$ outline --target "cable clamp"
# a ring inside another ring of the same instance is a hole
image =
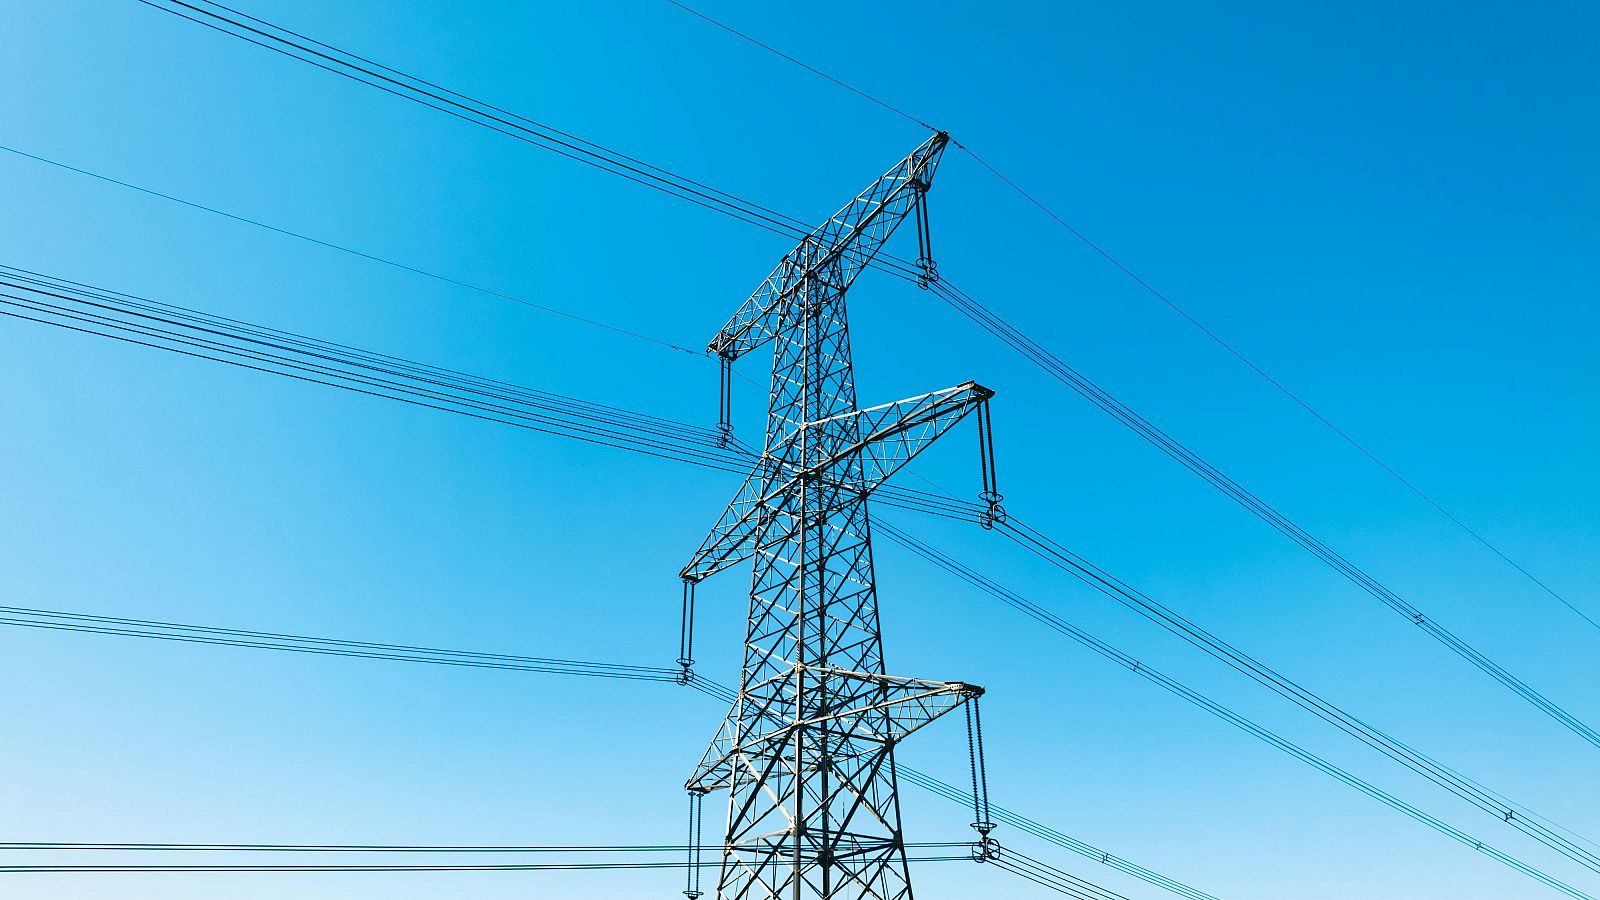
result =
[[[998,524],[1004,524],[1007,520],[1007,514],[1001,504],[1004,496],[992,490],[986,490],[980,493],[979,498],[986,506],[979,521],[980,526],[986,530],[991,530]]]

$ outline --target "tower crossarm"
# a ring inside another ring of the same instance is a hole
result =
[[[791,489],[798,483],[824,480],[836,489],[865,497],[977,406],[994,395],[992,391],[973,382],[800,425],[762,456],[687,565],[680,572],[680,577],[697,582],[751,556],[754,537],[762,521],[795,496]],[[853,437],[818,463],[803,467],[784,461],[794,455],[788,452],[807,438],[808,433],[847,434]]]
[[[749,558],[754,551],[753,538],[772,497],[771,485],[776,467],[770,457],[759,458],[752,473],[744,481],[688,564],[680,570],[680,577],[689,581],[697,582]]]
[[[842,279],[835,287],[843,292],[861,270],[872,261],[887,238],[914,207],[918,196],[927,189],[949,138],[944,132],[935,134],[808,235],[781,260],[758,289],[741,306],[708,344],[709,351],[731,360],[760,347],[779,332],[782,309],[788,297],[814,272],[826,270],[837,262]]]
[[[753,710],[768,727],[736,744],[732,724],[740,703],[751,703],[750,695],[742,695],[686,784],[688,790],[704,792],[727,788],[735,767],[752,758],[766,756],[762,751],[791,740],[795,732],[827,724],[836,737],[849,738],[869,744],[893,744],[984,693],[981,687],[957,681],[944,682],[858,672],[815,666],[798,666],[782,677],[788,678],[800,670],[808,677],[818,679],[832,691],[834,699],[827,711],[798,720],[770,708]],[[841,754],[851,743],[841,741],[834,753]]]
[[[805,424],[804,428],[820,432],[841,430],[860,435],[854,444],[829,460],[813,468],[816,477],[827,477],[830,471],[837,469],[856,470],[856,465],[842,466],[845,462],[859,463],[859,472],[846,477],[850,480],[859,479],[861,491],[873,490],[974,409],[993,396],[993,391],[972,381],[961,385]]]

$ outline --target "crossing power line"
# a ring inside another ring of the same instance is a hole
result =
[[[686,424],[379,353],[58,278],[0,264],[0,315],[318,384],[549,434],[557,434],[612,448],[666,459],[691,461],[716,470],[740,474],[748,469],[747,453],[730,446],[722,434]],[[895,486],[882,494],[885,503],[949,518],[977,520],[978,505]]]
[[[301,61],[588,164],[785,236],[804,238],[810,230],[799,220],[519,115],[208,0],[138,0],[140,2]],[[905,279],[930,286],[941,299],[1055,379],[1074,390],[1312,554],[1318,560],[1411,622],[1420,630],[1590,744],[1600,749],[1600,731],[1552,700],[1432,618],[1126,406],[1014,326],[945,280],[934,281],[914,265],[882,254],[869,262]]]
[[[811,230],[809,225],[790,216],[495,105],[252,16],[208,0],[138,0],[144,4],[353,81],[593,167],[786,237],[799,239]]]
[[[335,639],[291,634],[225,628],[32,608],[0,606],[0,625],[64,632],[73,632],[340,657],[629,680],[673,682],[680,677],[679,669],[570,659],[548,658]]]
[[[606,860],[577,862],[505,863],[474,865],[372,865],[368,863],[342,863],[338,865],[191,865],[84,865],[0,865],[0,874],[197,874],[456,873],[533,873],[537,871],[624,871],[679,870],[683,868],[714,868],[722,862],[685,863],[662,860]],[[1087,900],[1127,900],[1116,893],[1011,849],[1000,849],[992,860],[994,870],[1010,874],[1071,897]],[[76,846],[44,847],[8,844],[0,849],[153,850],[203,850],[295,852],[326,850],[371,852],[371,847],[148,846]],[[536,850],[519,847],[445,847],[380,847],[399,852],[513,852],[518,855],[527,852],[606,852],[681,852],[687,847],[542,847]],[[971,854],[933,854],[927,852],[909,857],[915,863],[971,862]],[[971,844],[906,844],[924,849],[964,849]]]
[[[225,218],[328,249],[463,288],[485,296],[507,301],[702,359],[704,354],[672,342],[611,323],[605,322],[437,272],[315,237],[253,218],[97,172],[1,144],[0,150],[27,159],[166,201]]]
[[[554,153],[569,160],[607,172],[639,186],[654,190],[791,240],[800,240],[810,233],[813,225],[802,219],[561,130],[550,125],[294,31],[207,0],[137,0],[143,4],[339,76]],[[884,252],[872,258],[869,266],[909,282],[919,283],[924,274],[915,262]]]
[[[293,232],[179,198],[81,169],[10,148],[0,147],[23,156],[130,188],[142,192],[255,225],[366,258],[432,277],[440,278],[449,282],[500,296],[497,292],[489,291],[446,276],[441,276],[407,265],[328,243]],[[682,349],[668,342],[570,314],[564,311],[535,304],[536,308],[545,309],[593,325],[641,338],[644,340],[671,348]],[[1490,810],[1507,816],[1507,821],[1518,823],[1520,827],[1532,813],[1526,810],[1497,809]],[[1502,798],[1496,798],[1491,804],[1502,808],[1516,805]],[[975,519],[977,515],[975,507],[967,510],[961,517]],[[702,436],[707,444],[714,440],[708,431]],[[679,428],[693,431],[695,427],[676,423]],[[59,628],[59,625],[36,624],[32,627],[46,627]],[[326,650],[305,652],[336,652]],[[183,639],[188,640],[197,640],[191,636]],[[1524,818],[1515,817],[1519,811]],[[460,660],[449,664],[463,664]],[[1592,861],[1584,864],[1592,866]],[[669,675],[674,673],[662,671]],[[168,639],[179,639],[174,636]],[[274,649],[290,649],[278,647]],[[1539,820],[1534,816],[1535,823]],[[1592,853],[1588,858],[1592,860]]]
[[[0,865],[0,875],[53,874],[256,874],[542,872],[632,871],[715,867],[721,864],[713,861],[691,862],[655,860],[587,860],[579,861],[479,864],[376,864],[372,863],[312,864],[66,864]],[[650,854],[687,851],[688,847],[652,846],[486,847],[256,845],[92,844],[0,843],[0,850],[16,851],[63,850],[100,852],[113,851],[272,853],[332,852],[366,854],[370,853],[567,854]],[[1128,900],[1122,895],[1009,848],[1000,848],[991,860],[994,870],[1017,876],[1058,893],[1083,900]],[[925,851],[908,857],[913,862],[972,862],[970,853],[934,853],[969,848],[971,842],[915,843],[906,846]]]
[[[647,844],[627,845],[452,845],[203,843],[103,842],[0,842],[0,851],[12,852],[59,851],[118,851],[160,853],[179,852],[225,853],[240,852],[293,853],[322,853],[559,854],[595,853],[681,853],[690,849],[690,845]],[[914,849],[963,849],[971,847],[971,841],[911,842],[906,845]]]
[[[0,874],[298,874],[323,873],[482,872],[595,871],[681,869],[687,865],[682,861],[663,861],[628,861],[458,865],[381,865],[377,864],[299,865],[22,865],[0,866]],[[935,862],[970,861],[970,855],[913,856],[916,862]],[[719,863],[705,862],[699,866],[712,867]]]
[[[1132,589],[1067,551],[1043,535],[1013,518],[997,523],[1000,531],[1045,558],[1269,688],[1483,809],[1578,862],[1593,869],[1597,857],[1569,838],[1577,837],[1523,807],[1447,768],[1350,715],[1194,625],[1158,603]],[[197,628],[179,625],[163,630],[160,623],[11,608],[12,616],[33,613],[32,618],[6,624],[169,639],[205,643],[220,643],[343,655],[372,655],[378,658],[394,658],[402,654],[425,649],[307,639],[314,647],[306,650],[303,643],[289,643],[286,647],[266,643],[296,636]],[[620,442],[630,438],[634,431],[659,436],[681,429],[701,432],[700,444],[710,446],[716,441],[711,432],[630,411],[584,403],[573,398],[561,397],[561,407],[589,413],[591,417],[609,422],[617,429],[611,436]],[[979,506],[922,492],[906,492],[898,505],[930,512],[926,504],[941,502],[950,513],[931,509],[935,514],[971,521],[984,520]],[[751,452],[735,445],[724,459],[727,466],[717,466],[701,454],[665,455],[674,460],[739,472],[750,465]],[[1268,742],[1342,780],[1332,767],[1325,768],[1321,761],[1300,756],[1263,730],[1230,713],[1224,714],[1205,701],[1202,705]],[[1104,646],[1035,607],[1019,606],[1031,616],[1107,655]],[[925,555],[930,550],[887,523],[879,523],[886,534]],[[673,680],[681,674],[675,670],[656,669],[644,675],[634,673],[627,676],[656,680]],[[1345,782],[1404,812],[1411,808],[1396,800],[1392,804],[1368,784]],[[528,660],[508,658],[490,663],[478,661],[473,665],[504,668],[529,664]],[[508,396],[559,397],[507,384]],[[936,554],[929,559],[959,575],[972,572]],[[407,361],[408,368],[430,372],[450,372]],[[54,285],[74,283],[34,275],[34,281]],[[468,384],[501,384],[458,374]],[[1456,831],[1428,816],[1425,820],[1449,834]],[[91,296],[127,297],[100,289],[91,289]],[[395,359],[361,350],[359,359]],[[1111,650],[1109,658],[1128,666],[1127,656]],[[311,347],[339,346],[300,337]],[[553,432],[587,440],[585,433]],[[533,660],[531,664],[549,664],[549,660]],[[436,657],[406,661],[439,661]],[[1136,660],[1129,667],[1142,671]],[[991,581],[985,589],[996,592]],[[430,651],[449,655],[454,651]],[[610,445],[626,448],[622,442]],[[988,580],[979,578],[980,587]],[[140,300],[147,305],[157,301]],[[247,326],[258,331],[262,326]]]
[[[683,683],[680,669],[379,643],[21,607],[0,607],[0,625],[111,636],[169,640],[185,643],[272,650],[361,659],[445,665],[525,673],[570,674],[635,681]],[[530,853],[630,851],[683,852],[686,845],[527,846],[506,845],[208,844],[78,842],[0,842],[0,851],[67,850],[311,852],[475,853]],[[1072,837],[1052,827],[998,805],[993,809],[1001,820],[1029,834],[1191,900],[1214,900],[1218,898]],[[901,764],[900,776],[918,787],[970,809],[973,798],[951,784]],[[698,691],[729,704],[738,697],[735,690],[697,676],[688,683]],[[970,847],[972,842],[953,843],[909,842],[907,848]],[[120,871],[123,867],[90,869],[89,871]],[[680,862],[658,866],[662,868],[682,867]],[[27,871],[55,871],[31,867]]]
[[[953,144],[1008,188],[1178,316],[1358,452],[1470,537],[1590,626],[1600,630],[1600,621],[1575,604],[1441,504],[1370,449],[1197,318],[1020,184],[961,141],[952,139]],[[922,127],[937,130],[926,122],[870,93],[840,79],[705,13],[674,0],[664,1],[718,28],[812,73]]]
[[[956,290],[952,287],[947,284],[943,285],[936,286],[936,290],[939,290],[941,294],[948,302],[950,301],[951,293],[955,293],[957,295],[964,298],[971,303],[975,305],[976,301],[972,301],[970,297]],[[53,304],[47,303],[42,307],[35,307],[30,310],[36,312],[47,314],[54,314],[59,312],[59,308]],[[92,323],[101,325],[107,327],[111,327],[116,328],[121,327],[111,323],[107,320],[102,319],[102,320],[95,321]],[[1419,613],[1415,613],[1415,617],[1417,624],[1422,625],[1428,624],[1423,621],[1423,616]],[[373,367],[365,363],[360,362],[356,363],[356,368],[361,369],[372,369]],[[1449,642],[1445,637],[1440,635],[1437,631],[1432,631],[1431,629],[1430,633],[1433,633],[1435,637],[1445,641],[1448,646]],[[178,4],[178,5],[186,8],[192,10],[198,10],[199,8],[194,6],[191,4],[183,3]],[[271,358],[280,361],[284,358],[280,356],[276,356],[269,354],[268,357],[256,357],[259,359],[263,360],[263,362],[265,358]],[[635,168],[631,168],[624,166],[627,170],[635,173],[636,174],[640,174],[641,170]],[[706,194],[698,192],[691,192],[704,199],[711,195]],[[1458,648],[1457,652],[1467,656],[1469,660],[1473,659],[1473,656],[1463,652],[1464,651]],[[157,329],[160,333],[169,335],[172,333],[166,329]],[[154,337],[155,335],[154,333],[146,332],[138,332],[147,336]],[[460,107],[463,105],[452,101],[448,101],[449,104],[455,106]],[[1481,669],[1484,667],[1482,662],[1488,662],[1486,658],[1482,658],[1483,661],[1478,663]],[[80,316],[69,316],[69,318],[75,318],[80,321],[83,321],[83,318]],[[246,339],[250,343],[261,343],[260,341],[252,339]],[[25,287],[19,287],[16,289],[26,291],[32,289]],[[249,29],[253,31],[258,34],[265,34],[265,33],[255,29]],[[162,324],[171,324],[175,321],[169,319]],[[662,183],[666,183],[665,181],[659,178],[652,179]],[[204,349],[210,349],[215,351],[217,349],[213,346],[209,346]],[[325,54],[318,53],[317,55],[327,58]],[[1525,699],[1530,699],[1530,702],[1533,702],[1533,698],[1527,697],[1525,695]],[[731,197],[733,195],[721,195],[725,198]],[[1402,603],[1405,601],[1399,601],[1399,598],[1395,597],[1393,599]],[[152,318],[149,316],[140,316],[146,319]],[[120,329],[126,332],[129,329],[123,328]],[[1487,668],[1486,671],[1491,671],[1491,675],[1495,673]],[[387,79],[385,76],[385,80],[390,80],[393,84],[393,79]],[[902,271],[902,277],[906,277],[905,273]],[[1352,580],[1355,580],[1351,575],[1347,574],[1347,577],[1352,577]],[[194,345],[193,342],[187,342],[192,346]],[[1384,597],[1380,596],[1379,598],[1380,600],[1385,599]],[[1554,714],[1550,709],[1546,709],[1547,712],[1551,712]],[[52,324],[61,324],[58,322],[52,322]],[[231,355],[238,356],[240,354],[235,353]],[[64,298],[58,297],[54,299],[66,299]],[[1310,550],[1314,548],[1308,547],[1306,549]],[[149,2],[149,0],[143,0],[143,2]],[[434,96],[434,99],[440,99],[436,96]],[[450,113],[454,115],[458,113],[452,112]],[[393,386],[392,385],[385,385],[385,387]],[[1470,650],[1472,648],[1465,648],[1466,650]],[[209,27],[216,27],[214,24]],[[1330,562],[1326,559],[1324,559],[1325,562]],[[173,349],[169,347],[163,349]],[[287,374],[282,372],[281,372],[278,374]],[[373,386],[378,386],[375,382]],[[1368,588],[1369,592],[1373,588]],[[346,362],[350,361],[347,357]],[[297,366],[297,368],[302,368],[304,367]],[[259,20],[251,20],[254,21],[259,22]],[[573,145],[564,145],[570,147]],[[423,274],[432,274],[424,272]],[[1520,685],[1522,683],[1518,682],[1516,683]],[[210,329],[201,329],[204,330],[212,330]],[[1591,737],[1591,742],[1594,742],[1592,738]],[[157,5],[152,3],[149,5]],[[203,23],[201,24],[211,24],[209,23]],[[637,160],[633,160],[633,162],[637,162]],[[704,187],[704,185],[700,185],[700,187]],[[1001,336],[1001,335],[997,333],[997,336]],[[1477,655],[1481,658],[1481,654]],[[384,89],[389,90],[389,87]],[[655,170],[658,171],[665,171],[663,170]],[[20,298],[12,298],[15,299],[22,299]],[[562,433],[560,432],[552,432],[555,433]],[[1294,534],[1289,536],[1294,537]],[[1313,550],[1314,554],[1317,551]],[[1448,637],[1453,638],[1453,635]],[[1476,653],[1476,650],[1471,652]],[[394,70],[387,70],[392,72]],[[977,308],[982,309],[981,306]],[[392,373],[385,373],[388,374],[394,374]],[[574,435],[567,435],[570,436],[576,436]],[[454,96],[460,96],[459,94]],[[445,110],[448,112],[451,110]],[[636,178],[631,180],[637,180]],[[728,204],[722,204],[726,206]],[[747,218],[746,221],[750,221]],[[105,297],[100,299],[106,299]],[[607,325],[602,327],[608,327]],[[1006,339],[1003,337],[1002,335],[1002,339]],[[191,355],[195,355],[192,352]],[[318,355],[317,353],[312,355]],[[456,409],[451,411],[457,411]],[[1360,573],[1363,575],[1366,573]],[[1445,635],[1449,635],[1446,632]],[[1504,673],[1508,675],[1510,673]],[[1535,705],[1539,705],[1536,702]],[[1569,727],[1573,727],[1570,724]],[[426,377],[424,380],[427,381]],[[1329,564],[1332,565],[1331,561]],[[1511,687],[1512,685],[1507,684]],[[325,44],[321,46],[326,46]],[[650,178],[646,180],[651,180]],[[719,194],[721,192],[716,192]],[[228,352],[227,350],[223,352]],[[671,456],[667,458],[672,458]],[[1499,670],[1502,672],[1504,670]],[[987,312],[986,310],[983,311]],[[549,149],[549,147],[546,148]],[[187,317],[192,318],[193,317]],[[1260,513],[1257,514],[1260,515]],[[311,60],[306,60],[309,61]],[[432,96],[434,95],[429,95]],[[437,108],[439,107],[434,107]],[[571,136],[566,136],[569,137]],[[543,146],[545,145],[540,145]],[[593,146],[595,145],[590,145]],[[733,198],[736,199],[738,198]],[[72,326],[67,326],[70,327]],[[112,335],[107,335],[110,336]],[[683,348],[678,348],[681,349]],[[207,357],[210,358],[212,357]],[[1388,589],[1383,589],[1386,590]]]
[[[1405,619],[1418,629],[1596,748],[1600,748],[1600,732],[1487,656],[1293,521],[1077,371],[1059,357],[964,292],[945,281],[932,285],[932,290],[956,310],[1062,384],[1082,396],[1104,412],[1310,553],[1313,557]]]
[[[1600,873],[1600,856],[1588,841],[1362,721],[1230,647],[1108,575],[1075,559],[1070,572],[1093,588],[1150,614],[1165,617],[1161,624],[1302,708],[1481,810],[1593,872]],[[1356,776],[1086,632],[1057,615],[880,518],[875,526],[894,542],[1044,626],[1344,784],[1524,874],[1550,885],[1549,876]]]
[[[440,276],[400,263],[324,242],[290,231],[261,223],[230,213],[125,182],[114,179],[95,173],[8,148],[0,148],[9,150],[20,155],[124,186],[200,209],[243,221],[319,244],[323,244],[339,250],[433,277],[437,277],[478,290],[485,290],[445,276]],[[640,337],[649,341],[671,347],[677,346],[664,341],[590,320],[575,316],[559,310],[552,310],[560,314],[570,316],[585,322]],[[672,423],[679,431],[695,431],[694,427],[678,423]],[[701,443],[711,444],[715,438],[707,432],[701,435]],[[941,293],[955,292],[955,289],[947,286],[940,286]],[[976,514],[970,509],[957,514],[971,516]]]
[[[396,645],[15,607],[0,607],[0,624],[47,627],[85,633],[315,653],[338,656],[552,674],[575,674],[656,682],[681,680],[676,669]],[[1055,615],[992,582],[882,520],[877,524],[890,538],[940,566],[1134,671],[1324,771],[1454,838],[1544,882],[1550,877],[1484,844],[1293,745],[1240,716],[1069,625]],[[509,846],[209,844],[11,842],[0,844],[0,850],[212,850],[330,852],[341,851],[404,852],[519,853],[602,850],[606,847]],[[1003,806],[992,805],[993,814],[1002,823],[1191,900],[1217,900],[1213,896],[1076,839]],[[898,767],[903,780],[969,808],[972,794],[903,764]],[[738,697],[733,689],[696,676],[689,686],[730,704]],[[616,849],[653,847],[664,852],[684,849],[677,845],[631,845]],[[912,848],[942,845],[913,843]],[[1569,896],[1586,896],[1566,890]]]

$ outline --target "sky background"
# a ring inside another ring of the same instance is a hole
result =
[[[945,129],[1015,179],[1578,606],[1600,615],[1600,278],[1596,8],[1590,3],[992,3],[752,5],[700,0],[700,8]],[[738,483],[736,477],[5,319],[0,331],[0,604],[430,646],[666,665],[677,655],[678,571]],[[680,688],[7,629],[0,632],[0,841],[538,844],[680,843],[685,778],[724,710]],[[0,144],[674,341],[700,347],[789,247],[783,239],[126,0],[0,1]],[[916,287],[868,272],[850,293],[860,398],[868,405],[974,379],[993,388],[998,468],[1010,511],[1344,708],[1580,833],[1600,838],[1596,753]],[[1518,898],[1556,895],[1108,664],[883,542],[877,569],[891,672],[982,684],[993,800],[1221,898]],[[1580,718],[1600,722],[1600,636],[958,151],[950,151],[929,200],[942,274]],[[244,10],[810,221],[827,215],[926,137],[918,127],[658,0],[565,4],[247,0]],[[609,404],[709,425],[716,417],[716,365],[0,152],[0,262]],[[890,519],[1134,655],[1494,845],[1593,892],[1599,881],[978,528],[895,511]],[[0,894],[41,898],[678,896],[680,872],[622,874],[10,875]],[[735,678],[748,577],[744,566],[702,587],[699,648],[704,675]],[[919,898],[1052,896],[991,869],[947,863],[920,869]],[[965,778],[965,734],[953,719],[918,733],[900,759],[950,781]],[[909,840],[965,840],[971,811],[905,787]],[[1167,894],[1004,827],[998,839],[1138,899]],[[962,495],[979,490],[970,437],[954,436],[913,468]],[[762,396],[740,381],[736,429],[759,434]],[[767,355],[751,354],[740,369],[764,381]]]

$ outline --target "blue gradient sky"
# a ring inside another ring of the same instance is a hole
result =
[[[1600,309],[1595,8],[1590,4],[1032,3],[756,6],[703,0],[710,12],[939,125],[998,165],[1574,602],[1600,613]],[[470,649],[666,664],[676,655],[677,572],[738,479],[6,319],[0,338],[0,604]],[[677,843],[683,817],[681,783],[722,715],[715,703],[662,687],[11,630],[0,632],[0,840],[348,843]],[[788,248],[765,233],[124,0],[4,3],[0,143],[698,347]],[[851,294],[861,398],[877,403],[974,378],[993,388],[1002,485],[1011,509],[1097,563],[1345,707],[1579,832],[1600,837],[1596,751],[1513,698],[1219,495],[913,287],[868,273]],[[1223,898],[1498,898],[1556,896],[1037,628],[892,546],[880,548],[878,573],[892,670],[984,684],[995,801]],[[1600,638],[961,154],[950,153],[930,199],[941,271],[1415,603],[1591,723],[1600,719]],[[924,138],[909,123],[656,0],[559,4],[249,0],[246,10],[792,214],[822,217]],[[715,365],[0,153],[0,262],[660,415],[708,423],[716,417]],[[1593,890],[1600,882],[976,528],[889,517],[1139,657],[1505,850]],[[9,876],[0,894],[43,898],[676,896],[677,872],[597,875]],[[743,569],[702,589],[701,654],[706,674],[732,679],[743,618]],[[925,868],[919,897],[1047,896],[988,869]],[[920,733],[901,758],[951,781],[964,777],[965,737],[949,722]],[[911,840],[962,839],[971,813],[908,790]],[[1135,898],[1162,895],[1117,873],[1003,830],[997,836]],[[978,490],[969,441],[919,460],[918,472],[964,493]],[[742,390],[739,428],[756,433],[759,397]]]

